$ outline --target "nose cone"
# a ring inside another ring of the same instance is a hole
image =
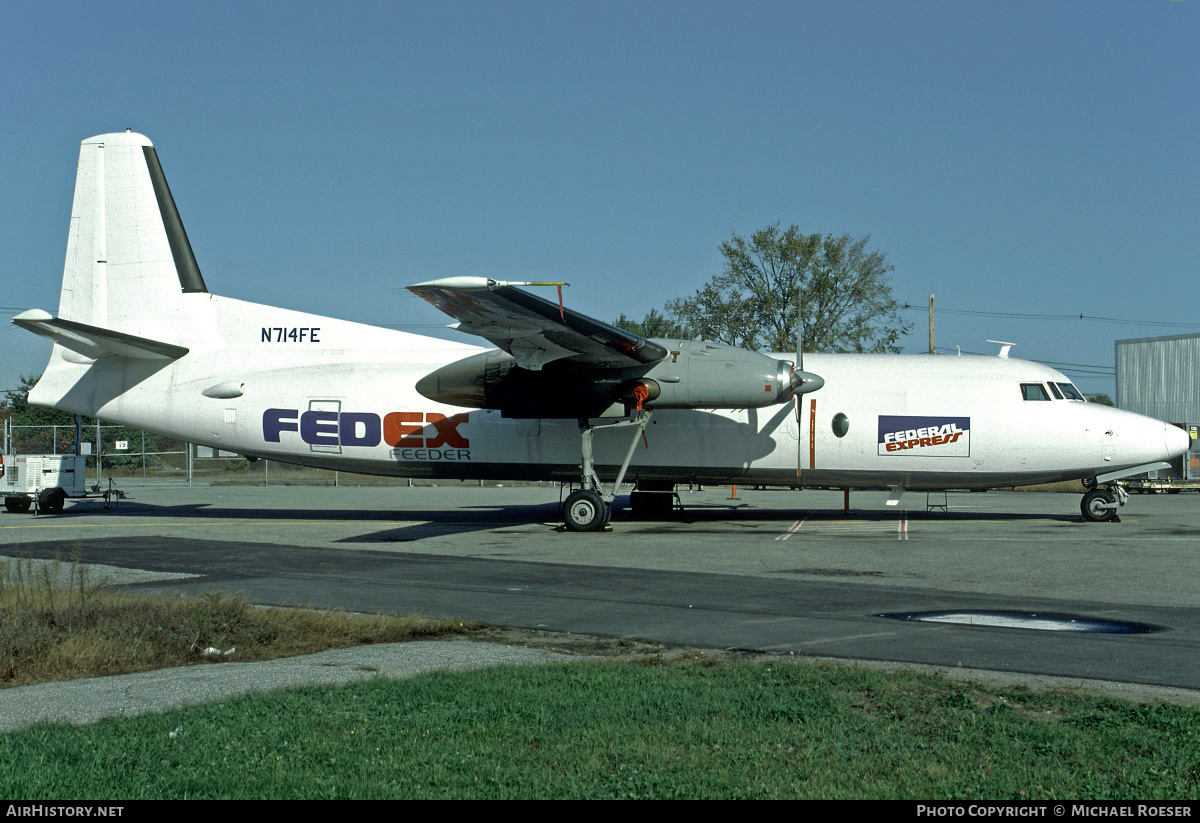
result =
[[[1191,445],[1190,436],[1186,431],[1174,425],[1169,423],[1164,424],[1166,449],[1172,459],[1187,452]]]

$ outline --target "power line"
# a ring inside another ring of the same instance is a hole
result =
[[[986,311],[949,309],[938,307],[935,313],[968,316],[979,316],[1020,319],[1062,321],[1073,320],[1132,325],[1200,329],[1200,324],[1163,321],[1144,321],[1086,315],[1087,314],[1065,315]],[[929,307],[922,305],[914,305],[907,303],[901,308],[905,310],[927,312]]]
[[[1066,372],[1107,377],[1115,377],[1115,367],[1111,367],[1099,365],[1066,363],[1055,361],[1048,361],[1029,358],[1016,358],[1038,363]],[[997,356],[993,353],[991,354],[971,351],[963,351],[957,348],[935,347],[935,351],[940,352],[989,356]]]

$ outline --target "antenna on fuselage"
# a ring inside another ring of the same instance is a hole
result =
[[[987,340],[986,342],[993,343],[1002,346],[998,356],[1002,358],[1008,358],[1010,349],[1017,344],[1015,343],[991,340]]]

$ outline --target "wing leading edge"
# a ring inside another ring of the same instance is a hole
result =
[[[791,362],[736,347],[697,341],[645,339],[521,290],[516,285],[472,276],[431,281],[408,288],[459,321],[456,328],[484,337],[504,351],[486,351],[440,367],[417,382],[416,390],[429,399],[467,407],[497,409],[506,417],[553,418],[587,418],[628,415],[634,410],[662,408],[714,409],[759,407],[790,401],[799,382]]]
[[[607,324],[520,289],[514,284],[478,277],[456,277],[430,281],[407,288],[459,322],[454,326],[461,331],[481,336],[512,356],[521,368],[537,372],[548,363],[564,359],[588,367],[622,369],[653,364],[665,358],[669,352],[659,344]]]

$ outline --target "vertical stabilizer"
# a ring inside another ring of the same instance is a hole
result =
[[[169,340],[187,334],[194,325],[188,315],[186,294],[208,293],[153,146],[145,136],[130,132],[93,136],[81,144],[58,318],[157,339]]]

